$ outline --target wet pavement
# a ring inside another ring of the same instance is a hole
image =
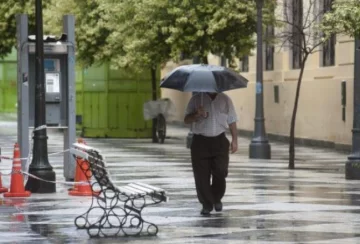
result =
[[[106,159],[111,177],[118,186],[132,182],[142,182],[163,188],[167,191],[171,201],[146,208],[143,217],[159,226],[159,234],[154,237],[121,237],[114,239],[90,239],[85,231],[76,229],[74,222],[75,217],[87,210],[92,198],[69,196],[67,192],[68,186],[57,183],[57,192],[53,194],[32,194],[30,198],[11,199],[0,196],[0,243],[7,243],[172,243],[218,243],[226,244],[241,243],[324,243],[335,244],[360,243],[360,236],[358,232],[360,225],[360,181],[346,181],[344,174],[344,166],[347,155],[324,149],[297,147],[297,168],[294,172],[287,169],[287,148],[285,144],[271,142],[273,159],[269,160],[249,160],[248,155],[249,139],[239,137],[239,151],[230,157],[230,165],[226,196],[223,198],[224,210],[220,213],[214,213],[209,217],[200,216],[200,206],[197,201],[190,161],[189,151],[185,146],[186,129],[173,126],[167,129],[170,136],[163,144],[153,144],[147,139],[86,139],[87,144],[100,149]],[[2,154],[12,156],[13,145],[16,140],[16,123],[10,120],[0,122],[0,143]],[[62,134],[57,131],[48,130],[49,138],[48,143],[49,153],[62,151]],[[48,159],[56,171],[57,180],[63,181],[62,156],[52,156]],[[10,172],[12,162],[4,160],[0,163],[0,170],[4,186],[9,186],[10,177],[5,174]]]

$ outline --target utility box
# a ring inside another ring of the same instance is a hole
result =
[[[66,15],[63,19],[63,35],[60,39],[50,38],[44,38],[44,60],[45,84],[46,129],[61,129],[64,134],[64,177],[68,180],[74,179],[75,171],[75,160],[70,154],[68,150],[72,144],[76,142],[76,114],[75,109],[76,105],[75,90],[75,21],[74,16]],[[17,16],[17,21],[18,79],[18,141],[20,145],[21,153],[21,158],[27,158],[31,149],[29,147],[30,131],[34,131],[35,113],[35,97],[41,95],[35,93],[35,40],[28,35],[28,16],[22,14]],[[25,170],[26,160],[22,161],[23,170]]]

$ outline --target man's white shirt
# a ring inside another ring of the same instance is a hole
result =
[[[217,136],[226,131],[229,125],[237,121],[237,116],[233,104],[231,100],[226,94],[222,93],[218,93],[215,99],[213,101],[207,93],[198,93],[192,97],[189,102],[185,112],[185,116],[189,114],[195,113],[197,109],[202,105],[204,109],[208,114],[208,118],[204,118],[200,117],[198,121],[192,123],[192,132],[195,134],[211,137]]]

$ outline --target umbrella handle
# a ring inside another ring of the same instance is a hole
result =
[[[204,94],[202,91],[201,96],[201,107],[203,107],[203,98]],[[207,117],[208,119],[209,113],[210,112],[206,111],[206,115],[204,116],[203,114],[202,117],[206,119]]]

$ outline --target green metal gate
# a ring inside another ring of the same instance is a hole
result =
[[[84,70],[82,74],[78,74],[80,82],[82,75],[84,81],[77,84],[77,93],[78,105],[77,109],[78,121],[82,122],[80,126],[84,137],[141,138],[150,138],[152,134],[152,122],[143,120],[143,104],[152,98],[151,75],[150,71],[141,73],[136,73],[129,70],[121,69],[117,70],[111,69],[109,64],[105,64],[100,66],[94,66],[88,69]],[[160,70],[157,75],[160,77]]]
[[[11,54],[4,59],[0,61],[0,112],[11,113],[15,113],[17,110],[17,61],[16,52],[12,52]]]

